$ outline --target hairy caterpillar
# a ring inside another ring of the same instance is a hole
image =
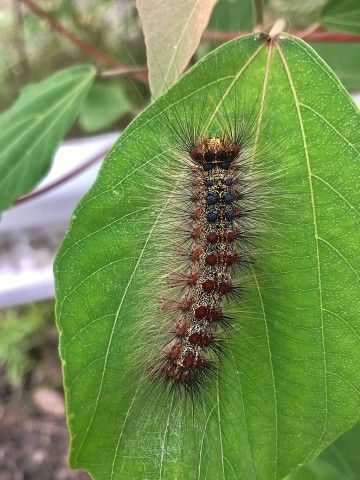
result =
[[[237,335],[238,324],[228,303],[242,307],[243,294],[254,252],[253,238],[257,235],[267,203],[263,180],[268,181],[269,171],[260,173],[254,157],[262,156],[261,167],[265,170],[264,158],[268,156],[267,147],[256,145],[261,132],[261,89],[256,91],[251,99],[243,96],[238,88],[231,89],[224,99],[221,87],[217,85],[205,103],[196,92],[192,93],[194,107],[192,111],[184,110],[182,101],[173,101],[170,95],[148,131],[150,142],[143,143],[148,181],[147,190],[151,195],[156,192],[158,209],[163,211],[147,246],[150,262],[143,268],[145,285],[140,297],[146,299],[141,317],[143,337],[139,336],[139,327],[134,328],[134,356],[139,358],[134,364],[145,368],[147,381],[151,386],[159,383],[169,391],[176,390],[191,398],[202,394],[212,382],[228,353],[228,340]],[[146,157],[159,157],[164,159],[154,168],[148,166]],[[185,91],[179,97],[186,99],[187,95]],[[146,337],[146,343],[138,339]],[[151,308],[156,303],[160,308]]]
[[[171,388],[180,387],[191,393],[198,392],[215,366],[212,356],[222,354],[222,343],[217,334],[219,330],[229,330],[231,326],[231,319],[224,311],[223,304],[226,297],[238,295],[238,288],[234,282],[232,273],[249,263],[243,244],[246,240],[249,210],[248,203],[251,192],[246,177],[247,162],[244,148],[248,140],[246,131],[242,122],[235,123],[233,131],[224,131],[218,136],[202,137],[198,134],[191,138],[184,138],[184,149],[188,156],[189,181],[183,200],[186,206],[183,225],[180,225],[178,234],[185,233],[185,271],[180,274],[169,274],[167,279],[170,285],[182,287],[182,293],[179,300],[162,299],[161,304],[163,309],[177,313],[174,324],[170,333],[174,336],[165,347],[162,360],[150,369],[150,376],[168,382]]]
[[[161,220],[152,236],[153,252],[150,256],[151,264],[144,270],[154,272],[154,262],[161,259],[160,280],[147,276],[144,297],[153,304],[157,302],[160,309],[143,316],[153,319],[144,323],[149,350],[142,344],[133,349],[140,352],[141,365],[147,359],[145,367],[150,384],[161,383],[168,391],[177,390],[190,397],[199,396],[207,389],[227,354],[228,340],[236,334],[237,324],[228,308],[229,298],[241,308],[245,281],[243,277],[253,258],[253,241],[259,226],[259,207],[261,203],[261,217],[268,206],[264,186],[258,177],[270,178],[269,171],[259,174],[254,155],[268,157],[268,145],[263,145],[260,153],[257,141],[261,133],[262,110],[261,101],[262,89],[258,90],[252,99],[245,99],[237,88],[226,92],[226,100],[220,88],[216,86],[215,93],[204,103],[202,94],[196,101],[197,94],[193,93],[195,107],[189,114],[179,102],[172,103],[170,94],[168,103],[150,129],[152,142],[157,143],[155,148],[143,143],[150,157],[164,157],[167,170],[148,171],[148,176],[153,178],[148,189],[159,192],[163,188],[163,198],[157,200],[160,206],[165,205]],[[148,283],[157,284],[149,297]],[[184,91],[180,97],[187,99]],[[157,253],[161,244],[162,254]],[[134,339],[139,336],[136,328]]]

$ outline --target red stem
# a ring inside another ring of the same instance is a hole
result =
[[[300,37],[304,39],[308,42],[323,42],[356,43],[360,42],[360,36],[358,35],[348,33],[344,32],[328,32],[320,29],[309,33],[308,34],[300,31],[298,32],[293,32],[293,34]]]
[[[34,13],[38,16],[46,20],[51,26],[51,27],[61,35],[69,40],[73,44],[90,56],[94,58],[104,65],[116,68],[122,69],[122,74],[130,74],[135,78],[142,82],[146,82],[143,72],[133,72],[131,68],[119,62],[115,59],[93,45],[85,41],[69,30],[56,20],[44,10],[31,0],[20,0]]]
[[[141,67],[122,67],[109,70],[104,70],[100,72],[99,71],[98,77],[102,78],[106,78],[116,76],[120,76],[125,74],[129,75],[134,74],[138,75],[139,78],[142,74],[144,83],[147,83],[148,79],[148,71],[147,67],[143,67],[139,66]]]
[[[360,36],[348,33],[342,32],[327,32],[320,29],[312,32],[300,31],[296,31],[288,32],[303,39],[309,42],[340,42],[355,43],[360,42]],[[224,41],[229,40],[240,37],[242,35],[248,34],[251,32],[243,31],[205,31],[202,37],[202,41]]]
[[[97,154],[89,159],[79,166],[67,173],[45,186],[34,191],[24,195],[17,198],[14,204],[18,205],[33,199],[46,193],[56,188],[66,182],[77,176],[90,167],[94,164],[101,160],[107,153],[108,149],[106,149]]]

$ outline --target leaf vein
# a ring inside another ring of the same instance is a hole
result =
[[[303,119],[301,113],[300,104],[292,77],[285,57],[279,45],[278,46],[278,50],[287,76],[294,100],[301,133],[309,183],[310,196],[314,229],[314,236],[316,257],[317,269],[317,274],[319,297],[320,321],[321,343],[323,354],[324,376],[324,390],[325,414],[322,431],[318,440],[312,451],[308,455],[305,461],[312,456],[313,452],[317,449],[323,438],[327,429],[328,415],[328,392],[327,369],[327,361],[325,343],[325,327],[323,315],[323,301],[322,284],[321,267],[319,246],[319,242],[315,196],[312,180],[312,172],[305,131]]]

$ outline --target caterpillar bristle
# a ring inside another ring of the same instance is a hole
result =
[[[192,359],[188,356],[188,362],[192,362],[190,366],[189,364],[186,369],[181,368],[177,366],[167,358],[164,358],[162,362],[155,366],[149,369],[149,374],[154,381],[159,384],[169,393],[177,393],[180,395],[188,394],[192,398],[196,397],[200,399],[203,395],[204,391],[211,382],[211,378],[215,375],[217,368],[213,362],[208,360],[198,359],[194,365],[194,359]]]

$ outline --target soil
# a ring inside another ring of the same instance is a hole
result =
[[[0,368],[0,480],[87,480],[91,478],[84,472],[79,470],[75,471],[70,469],[67,463],[67,455],[69,439],[64,412],[64,403],[61,382],[61,370],[57,350],[56,330],[53,326],[41,332],[42,341],[29,352],[32,368],[28,369],[20,386],[14,387],[10,385],[3,367]]]
[[[0,480],[86,480],[90,478],[84,471],[71,471],[67,465],[66,454],[68,443],[68,434],[63,419],[56,419],[50,415],[39,415],[20,408],[16,410],[8,410],[1,420],[0,435]]]

